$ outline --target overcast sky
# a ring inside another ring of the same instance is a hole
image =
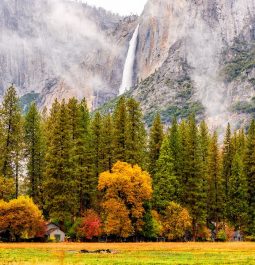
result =
[[[86,2],[91,5],[106,8],[104,9],[109,10],[115,13],[118,13],[122,15],[130,15],[131,13],[140,15],[147,0],[124,0],[126,1],[120,0],[84,0],[84,2]]]

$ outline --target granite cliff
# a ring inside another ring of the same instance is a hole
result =
[[[140,101],[148,124],[150,124],[155,112],[160,112],[165,122],[171,122],[172,116],[185,117],[194,111],[200,119],[207,118],[214,126],[223,125],[229,121],[237,127],[247,122],[255,114],[255,0],[148,0],[141,16],[122,17],[104,10],[94,8],[82,3],[64,0],[1,0],[0,5],[0,96],[4,94],[4,89],[11,83],[15,83],[25,103],[34,97],[41,107],[50,105],[56,97],[60,99],[74,96],[87,98],[92,108],[96,108],[100,105],[117,96],[123,80],[122,76],[127,54],[131,54],[133,69],[129,70],[129,82],[133,85],[127,93]],[[136,38],[133,42],[132,52],[128,52],[129,43],[135,33]]]
[[[125,60],[125,55],[128,48],[128,43],[136,26],[137,16],[121,17],[101,9],[97,9],[81,3],[62,0],[1,0],[0,5],[0,97],[6,88],[13,82],[21,95],[29,102],[29,98],[36,98],[38,103],[41,107],[50,105],[55,98],[61,99],[75,96],[81,98],[86,96],[90,104],[96,106],[117,95],[122,77],[122,71]]]
[[[229,121],[239,126],[250,118],[249,113],[253,112],[255,105],[254,91],[255,83],[255,2],[250,0],[149,0],[139,20],[139,41],[138,41],[134,79],[137,83],[131,92],[141,102],[149,124],[156,110],[160,112],[167,123],[173,115],[184,117],[195,111],[201,118],[206,117],[214,126],[221,125]]]

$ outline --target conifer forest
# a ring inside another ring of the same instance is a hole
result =
[[[31,232],[31,236],[37,236],[46,221],[56,222],[71,240],[91,240],[103,236],[115,240],[153,240],[162,237],[169,241],[200,240],[226,241],[236,230],[245,238],[255,239],[255,121],[251,122],[249,127],[233,131],[231,124],[227,126],[223,140],[219,140],[218,131],[210,131],[205,121],[197,122],[194,114],[183,120],[173,119],[169,127],[162,124],[160,114],[156,114],[152,125],[149,129],[144,123],[142,111],[138,103],[132,98],[121,97],[110,113],[90,112],[85,99],[80,101],[75,98],[60,102],[56,100],[49,109],[39,110],[36,103],[32,103],[25,114],[21,113],[20,102],[15,89],[12,85],[6,92],[1,106],[0,117],[0,230],[9,229],[16,239],[24,237],[24,231],[8,219],[14,217],[21,220],[30,215],[36,227],[30,225],[25,232]],[[18,209],[27,205],[30,210],[24,215],[19,214]]]

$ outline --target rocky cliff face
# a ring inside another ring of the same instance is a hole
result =
[[[129,93],[140,101],[149,125],[156,111],[161,112],[165,122],[170,122],[173,116],[185,117],[194,111],[201,118],[207,117],[215,126],[224,124],[228,121],[238,126],[244,123],[253,115],[255,108],[255,0],[148,0],[143,13],[139,18],[135,16],[123,18],[100,9],[96,9],[80,3],[64,0],[1,0],[0,5],[0,97],[11,82],[16,84],[21,95],[25,95],[24,102],[29,102],[30,98],[36,98],[41,107],[50,105],[56,97],[60,99],[75,96],[80,98],[85,96],[94,108],[117,95],[120,85],[129,42],[138,24],[139,26],[133,77],[134,86]]]
[[[255,36],[255,2],[250,0],[149,0],[140,19],[139,41],[137,49],[136,78],[140,82],[131,93],[141,101],[149,124],[155,111],[160,111],[167,122],[174,115],[182,117],[193,111],[197,112],[201,117],[205,116],[215,124],[220,124],[230,121],[238,126],[250,117],[246,113],[251,112],[254,104],[255,72],[254,50]]]
[[[21,96],[25,95],[34,90],[38,96],[38,102],[40,106],[50,105],[55,98],[61,99],[75,96],[80,98],[85,96],[94,107],[117,94],[121,82],[122,72],[129,41],[137,24],[135,16],[125,18],[109,13],[102,9],[96,9],[80,3],[62,0],[1,0],[0,5],[0,95],[2,96],[6,88],[12,83],[16,85]]]

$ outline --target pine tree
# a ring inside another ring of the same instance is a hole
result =
[[[143,236],[148,239],[153,239],[157,238],[158,228],[156,222],[157,221],[153,218],[151,202],[146,202],[145,204],[144,202],[144,207],[145,213],[143,217],[143,221],[144,223],[142,233]]]
[[[170,201],[178,201],[179,184],[178,179],[174,173],[174,167],[172,154],[168,137],[165,137],[160,151],[160,155],[157,163],[156,172],[153,183],[154,190],[153,199],[153,203],[155,208],[159,211],[163,212]]]
[[[248,216],[248,185],[247,180],[244,173],[244,167],[243,162],[242,153],[236,153],[233,159],[232,166],[232,172],[231,176],[229,180],[229,199],[227,207],[227,215],[228,219],[231,223],[238,230],[244,231],[247,224]]]
[[[79,209],[81,205],[80,204],[80,199],[79,197],[80,193],[78,192],[79,188],[79,181],[80,177],[79,174],[80,174],[79,170],[81,170],[80,165],[77,159],[77,148],[80,148],[76,145],[78,144],[80,134],[79,133],[80,120],[79,104],[78,100],[75,98],[70,98],[67,103],[66,105],[68,121],[68,127],[70,130],[70,162],[70,176],[74,182],[73,200],[77,203],[75,209]]]
[[[188,126],[186,120],[182,120],[178,127],[179,146],[178,157],[179,155],[179,160],[177,164],[179,183],[180,183],[179,198],[181,203],[183,202],[185,189],[186,184],[185,181],[187,170],[188,160],[188,156],[187,141],[188,137],[187,136],[187,130]]]
[[[228,197],[229,183],[229,179],[231,175],[233,155],[233,149],[231,139],[231,130],[229,122],[228,124],[224,141],[223,154],[223,172],[222,174],[223,176],[225,200],[226,204],[228,201]]]
[[[103,171],[111,171],[113,164],[114,159],[113,152],[113,124],[111,115],[110,114],[104,117],[103,116],[102,127],[102,159],[101,159]]]
[[[249,212],[248,221],[248,227],[249,233],[254,235],[255,233],[255,123],[254,119],[251,123],[248,134],[246,144],[244,159],[245,174],[247,179],[248,187],[248,214]]]
[[[169,134],[170,147],[173,158],[174,167],[174,171],[176,175],[179,175],[180,173],[180,166],[181,168],[180,161],[180,138],[178,125],[177,120],[178,119],[174,118],[170,129]]]
[[[158,161],[160,155],[160,151],[163,139],[163,126],[161,122],[160,115],[161,114],[157,114],[153,122],[152,126],[150,130],[149,145],[149,172],[150,172],[152,176],[154,176],[156,172],[156,167],[157,159]]]
[[[1,110],[2,139],[1,144],[1,171],[2,175],[6,178],[11,178],[15,180],[15,193],[16,199],[18,196],[19,185],[20,163],[22,159],[23,143],[23,123],[21,115],[21,110],[19,104],[19,99],[16,92],[14,85],[8,88],[5,94]]]
[[[127,162],[133,165],[137,164],[142,167],[146,166],[145,165],[146,157],[146,134],[143,121],[142,120],[143,115],[140,106],[138,102],[131,98],[129,99],[128,99],[126,104],[127,108],[127,112],[126,135],[126,162]]]
[[[182,146],[183,150],[181,180],[182,183],[181,198],[183,205],[188,209],[190,213],[192,218],[193,240],[195,240],[197,236],[198,226],[204,224],[206,219],[206,195],[203,189],[202,163],[201,144],[200,146],[198,131],[196,124],[195,117],[190,115],[187,125],[186,132],[186,141],[182,142],[186,146]],[[181,136],[184,137],[184,135]]]
[[[71,132],[71,138],[73,142],[74,146],[75,145],[78,137],[79,117],[79,107],[78,100],[75,98],[70,98],[67,104],[67,109],[68,113],[69,121]]]
[[[207,125],[205,121],[203,121],[200,123],[199,130],[199,136],[201,145],[201,149],[203,165],[203,174],[206,174],[206,170],[208,159],[209,148],[210,138],[209,131]]]
[[[201,166],[201,172],[203,180],[203,192],[206,193],[207,193],[208,189],[208,162],[209,150],[210,136],[209,131],[207,125],[205,121],[203,121],[200,123],[199,130],[199,139],[201,146],[202,163]]]
[[[25,120],[25,132],[26,154],[26,158],[28,159],[27,166],[27,173],[29,181],[29,195],[33,198],[34,202],[38,203],[42,203],[41,199],[42,197],[42,187],[44,166],[45,152],[45,146],[41,122],[41,118],[35,103],[32,103],[26,115]]]
[[[126,140],[127,134],[127,114],[126,99],[125,97],[121,97],[118,102],[113,115],[113,124],[114,140],[113,138],[114,144],[113,148],[114,154],[114,162],[121,161],[126,162],[127,158],[126,150],[127,148],[127,138]]]
[[[242,129],[237,132],[235,132],[231,140],[233,152],[233,157],[234,157],[236,153],[237,153],[242,156],[242,160],[244,158],[243,156],[245,151],[246,139],[245,135],[243,130]],[[232,164],[233,166],[233,163]]]
[[[76,193],[78,197],[79,207],[79,215],[82,215],[86,209],[90,209],[92,202],[93,194],[95,191],[94,170],[93,163],[93,157],[92,144],[90,124],[90,117],[88,108],[87,103],[84,98],[78,106],[78,110],[77,131],[76,138],[74,146],[73,155],[73,162],[75,166],[74,174],[76,183]]]
[[[94,179],[95,187],[96,189],[96,184],[100,173],[103,172],[102,157],[102,118],[100,113],[98,112],[97,111],[91,124],[92,138],[93,157],[94,173]]]
[[[48,122],[48,146],[46,156],[46,161],[44,189],[44,194],[46,203],[45,207],[52,219],[56,219],[63,225],[64,222],[72,219],[77,210],[76,207],[77,204],[76,199],[73,193],[74,192],[75,182],[72,177],[71,166],[71,157],[72,151],[71,140],[71,129],[69,124],[69,120],[67,108],[65,102],[63,101],[60,106],[57,100],[53,105]]]
[[[224,200],[223,185],[223,181],[221,175],[221,169],[220,154],[218,146],[218,137],[216,132],[214,132],[213,136],[210,142],[209,150],[208,165],[208,198],[207,196],[208,203],[207,207],[208,211],[208,221],[216,224],[215,227],[216,235],[217,237],[219,223],[223,219],[224,215]]]

